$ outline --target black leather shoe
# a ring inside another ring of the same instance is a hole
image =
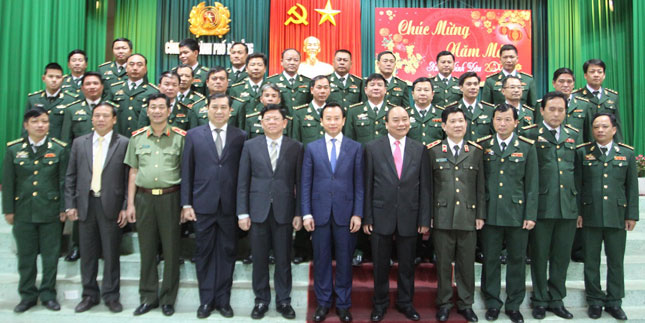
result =
[[[572,319],[573,317],[573,315],[563,306],[559,307],[549,308],[547,308],[547,310],[553,313],[557,316],[566,319]]]
[[[605,311],[611,315],[613,317],[618,320],[626,320],[628,319],[625,313],[620,306],[614,306],[610,307],[605,307]]]
[[[161,306],[162,313],[166,316],[172,316],[175,312],[174,306],[169,304],[166,304]]]
[[[123,308],[123,307],[119,300],[111,300],[109,301],[105,301],[105,304],[108,308],[110,312],[114,313],[118,313],[122,312]]]
[[[401,313],[408,319],[413,321],[417,321],[420,320],[420,316],[413,306],[409,306],[404,308],[402,307],[397,306],[396,309]]]
[[[478,263],[483,263],[484,259],[484,256],[482,252],[478,251],[475,256],[475,261]]]
[[[370,320],[373,322],[378,322],[383,320],[386,312],[386,310],[381,308],[378,308],[374,307],[370,315]]]
[[[447,321],[450,314],[450,308],[444,307],[443,307],[439,309],[436,314],[436,319],[441,322],[443,322]]]
[[[205,318],[209,317],[213,309],[213,308],[211,305],[207,304],[205,305],[201,305],[198,307],[197,314],[197,318]]]
[[[325,320],[327,315],[329,311],[329,308],[327,307],[321,306],[317,306],[317,307],[313,316],[313,320],[316,322],[321,322]]]
[[[602,306],[598,305],[590,305],[588,309],[588,316],[592,319],[597,319],[601,317],[602,315]]]
[[[533,318],[540,320],[545,318],[545,316],[546,308],[543,306],[535,306],[532,311],[532,314]]]
[[[276,310],[281,314],[283,318],[288,319],[295,319],[296,315],[295,311],[291,305],[289,304],[284,303],[277,306]]]
[[[259,319],[263,318],[265,314],[268,310],[268,305],[264,303],[258,303],[253,307],[251,315],[251,318],[255,319]]]
[[[248,265],[248,264],[252,264],[253,260],[252,262],[252,256],[250,255],[242,259],[242,263]]]
[[[144,314],[155,308],[156,308],[159,306],[156,304],[153,305],[144,303],[142,304],[140,304],[135,310],[133,314],[136,316]]]
[[[60,304],[56,301],[58,300],[53,299],[42,303],[47,309],[54,311],[58,311],[61,309]]]
[[[88,296],[84,296],[86,297],[83,297],[81,302],[75,307],[75,312],[78,313],[84,312],[90,309],[100,303],[96,300],[95,300]]]
[[[18,313],[22,313],[26,311],[37,304],[37,301],[35,300],[31,301],[23,300],[21,302],[14,307],[14,312]]]
[[[352,258],[352,266],[356,267],[361,266],[363,262],[363,258],[362,254],[358,254]]]
[[[230,305],[231,304],[227,304],[219,307],[215,307],[215,311],[216,310],[224,317],[225,317],[229,318],[234,316],[234,314],[233,310]]]
[[[485,319],[489,321],[493,321],[497,319],[501,310],[494,308],[490,308],[486,311],[485,315]]]
[[[348,323],[348,322],[352,322],[353,319],[349,309],[344,309],[336,308],[336,313],[338,316],[341,322]]]
[[[465,308],[467,309],[458,310],[457,312],[461,315],[469,322],[478,322],[478,318],[477,316],[472,309],[473,308]]]
[[[524,323],[523,316],[519,310],[506,310],[505,312],[508,317],[510,318],[511,322],[516,323]]]
[[[67,262],[74,262],[80,259],[80,255],[79,248],[77,247],[73,247],[68,253],[64,259]]]
[[[295,264],[299,264],[305,262],[305,258],[300,256],[296,256],[295,258],[294,256],[293,263]]]

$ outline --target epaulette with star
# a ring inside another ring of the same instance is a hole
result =
[[[242,85],[246,82],[245,81],[241,81],[237,83],[231,85],[231,87],[235,87],[241,85]]]
[[[585,147],[592,144],[592,142],[585,142],[587,143],[583,143],[576,146],[577,149],[584,147]]]
[[[99,65],[97,66],[100,67],[101,67],[109,64],[113,62],[110,61],[107,61]]]
[[[64,105],[64,108],[66,108],[76,104],[79,103],[83,102],[83,100],[78,100],[74,101],[66,105]]]
[[[350,107],[347,108],[352,108],[356,107],[361,106],[365,103],[362,102],[357,102],[359,103],[355,103],[348,106]]]
[[[522,127],[522,130],[528,130],[533,128],[537,128],[538,126],[537,124],[533,124],[531,125],[530,125]]]
[[[618,145],[629,149],[633,151],[634,149],[634,147],[628,145],[623,143],[617,143]]]
[[[43,93],[45,91],[43,90],[38,90],[40,91],[36,91],[28,94],[28,96],[31,96]]]
[[[492,107],[494,108],[495,106],[494,104],[484,101],[480,101],[481,104]]]
[[[444,104],[444,109],[450,107],[454,106],[459,104],[459,101],[455,101],[450,103],[449,103],[445,105]]]
[[[473,141],[469,140],[467,142],[477,148],[481,150],[483,150],[483,147],[477,143]]]
[[[518,135],[519,139],[532,145],[536,142],[535,141],[531,139],[527,138],[523,136],[519,136]]]
[[[201,98],[204,98],[205,97],[202,93],[198,92],[192,92],[192,94],[194,94]]]
[[[139,129],[132,132],[132,137],[133,137],[142,133],[146,132],[148,130],[149,126],[145,126],[145,127]]]
[[[430,149],[436,146],[440,143],[441,143],[441,140],[437,140],[435,141],[430,143],[425,147],[428,149]]]
[[[104,100],[106,101],[101,102],[107,104],[115,108],[119,107],[118,106],[117,104],[109,100]]]
[[[249,114],[246,114],[246,118],[254,117],[255,116],[260,115],[260,111],[252,113]]]
[[[7,143],[7,147],[9,147],[22,142],[24,141],[24,138],[20,138],[16,139]]]
[[[50,139],[55,143],[61,146],[61,147],[65,148],[68,144],[61,140],[57,138],[53,137]]]
[[[205,72],[209,72],[209,69],[207,67],[203,66],[201,66],[200,69]]]
[[[159,88],[155,85],[151,83],[146,84],[150,86],[158,91],[160,91]]]
[[[574,127],[569,124],[567,124],[564,126],[576,132],[579,132],[580,130]]]
[[[350,73],[349,76],[350,76],[356,79],[360,79],[361,78],[355,75]]]
[[[111,85],[111,87],[118,86],[116,85],[121,85],[125,83],[125,81],[118,81],[120,82],[116,82]]]
[[[392,103],[388,100],[387,100],[386,104],[390,107],[392,108],[393,107],[398,106]]]
[[[171,127],[172,131],[182,136],[185,136],[187,132],[184,130],[180,128],[176,127]]]
[[[616,95],[618,95],[618,92],[615,90],[607,88],[605,88],[605,90]]]
[[[489,134],[489,135],[482,137],[477,139],[476,142],[479,143],[487,140],[492,138],[492,135]]]
[[[575,99],[577,99],[590,103],[589,99],[586,98],[581,96],[576,96]],[[541,102],[541,99],[540,100]]]
[[[533,75],[523,72],[519,72],[519,73],[527,76],[532,78],[533,76]]]
[[[586,88],[582,87],[584,88],[580,88],[578,89],[573,91],[572,93],[577,93],[582,91]]]
[[[63,92],[63,95],[67,95],[72,97],[74,98],[78,98],[79,96],[80,95],[71,91],[67,90]]]
[[[308,106],[308,104],[304,104],[302,105],[301,105],[293,107],[293,110],[299,110]]]
[[[292,121],[293,119],[293,117],[289,115],[288,116],[287,114],[286,119]]]
[[[523,104],[522,106],[527,109],[531,111],[534,111],[534,108],[526,104]]]

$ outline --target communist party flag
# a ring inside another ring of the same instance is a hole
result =
[[[315,74],[328,74],[333,63],[334,52],[339,49],[349,50],[352,54],[352,66],[350,73],[361,76],[361,33],[360,0],[282,0],[280,1],[271,1],[269,65],[270,75],[282,72],[280,61],[283,49],[292,48],[297,49],[301,54],[301,65],[298,73],[307,76],[307,72],[317,71]]]

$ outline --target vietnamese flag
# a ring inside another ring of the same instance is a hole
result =
[[[320,40],[320,52],[314,57],[321,63],[315,66],[324,66],[326,71],[330,68],[327,64],[332,65],[335,51],[339,49],[349,50],[352,54],[352,66],[350,73],[361,76],[361,33],[360,0],[283,0],[279,1],[271,1],[270,34],[269,65],[269,75],[283,72],[280,62],[282,50],[289,48],[297,49],[301,54],[301,68],[306,64],[309,56],[303,47],[305,39],[312,36]],[[307,43],[311,43],[311,37]]]

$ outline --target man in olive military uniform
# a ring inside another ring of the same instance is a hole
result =
[[[71,74],[63,76],[62,90],[68,92],[77,94],[81,94],[81,84],[82,78],[87,69],[87,56],[84,50],[76,49],[71,51],[68,55],[68,67]]]
[[[399,106],[406,107],[410,104],[409,100],[408,85],[406,82],[395,76],[394,77],[396,66],[396,56],[390,51],[385,51],[377,54],[377,74],[381,74],[386,81],[386,89],[385,102],[390,104],[393,106]],[[367,100],[367,93],[363,91],[362,98],[363,103]],[[367,83],[367,79],[363,82],[365,87]]]
[[[132,53],[132,42],[126,38],[117,38],[112,43],[112,49],[114,57],[114,61],[108,61],[103,63],[98,66],[98,72],[104,80],[104,84],[107,89],[109,89],[113,83],[127,79],[126,70],[126,60]]]
[[[67,105],[75,101],[79,95],[67,92],[63,92],[61,88],[63,77],[62,67],[57,63],[52,62],[46,65],[42,80],[45,85],[45,89],[31,93],[28,96],[25,111],[29,110],[36,107],[42,108],[49,113],[49,136],[55,138],[60,138],[63,121],[64,112]]]
[[[180,229],[180,171],[185,132],[177,127],[171,127],[167,122],[170,112],[170,100],[162,93],[150,94],[147,112],[151,125],[135,131],[129,143],[124,162],[131,167],[129,176],[127,210],[128,222],[137,224],[141,260],[141,271],[139,289],[141,303],[135,311],[133,315],[141,315],[161,305],[163,314],[169,316],[173,314],[179,283]],[[160,242],[162,247],[164,260],[163,281],[160,289],[157,268],[156,256]]]
[[[436,76],[431,79],[434,95],[432,102],[433,105],[444,107],[459,101],[462,97],[462,91],[459,82],[459,78],[451,76],[454,69],[455,59],[454,55],[449,51],[442,51],[437,54],[436,61],[438,72]]]
[[[390,106],[385,100],[387,82],[382,74],[373,74],[366,78],[364,91],[367,96],[367,101],[351,105],[347,115],[347,121],[345,125],[344,134],[351,139],[364,144],[378,137],[387,135],[387,131],[385,125],[385,117]]]
[[[622,132],[618,92],[614,90],[606,88],[602,86],[606,76],[606,65],[601,59],[590,59],[583,64],[584,76],[587,82],[586,87],[577,90],[572,94],[577,97],[581,97],[587,99],[590,104],[587,117],[588,129],[592,129],[591,120],[596,113],[609,113],[616,115],[617,131],[614,140],[617,142],[623,142],[624,138]]]
[[[64,142],[71,143],[76,138],[89,133],[93,131],[93,127],[91,119],[93,108],[101,102],[101,97],[104,87],[104,82],[99,73],[93,72],[87,72],[82,79],[82,84],[81,88],[84,99],[75,101],[66,107],[64,117],[61,138]],[[107,103],[113,105],[112,101]]]
[[[227,94],[229,87],[226,70],[220,66],[215,66],[208,72],[206,84],[207,85],[209,98],[216,94]],[[208,105],[210,100],[206,98],[203,100],[196,101],[193,106],[193,110],[197,116],[199,125],[203,125],[208,123]],[[237,127],[239,126],[240,114],[246,101],[235,97],[233,97],[233,103],[231,107],[231,114],[228,120],[228,124]]]
[[[205,94],[198,92],[193,90],[191,86],[193,84],[194,76],[194,71],[188,65],[180,64],[175,70],[180,79],[177,96],[178,102],[192,109],[196,105],[205,105],[206,98]],[[206,83],[208,87],[208,84],[208,77]],[[210,70],[208,74],[211,75]],[[197,102],[204,102],[200,103]]]
[[[513,76],[507,76],[502,82],[503,85],[501,91],[505,99],[504,103],[511,105],[518,111],[518,131],[523,135],[522,129],[536,123],[536,119],[535,114],[539,115],[539,112],[535,112],[533,107],[526,104],[522,104],[521,99],[523,91],[520,78]]]
[[[577,150],[576,181],[579,194],[578,202],[579,208],[578,227],[582,227],[584,246],[584,275],[589,317],[593,319],[600,318],[603,305],[608,313],[617,320],[628,320],[621,307],[622,299],[625,295],[623,268],[627,231],[632,231],[639,219],[639,203],[637,173],[633,148],[613,140],[617,129],[616,115],[606,113],[596,114],[592,122],[594,141],[580,145]],[[601,250],[603,242],[607,261],[607,284],[606,293],[601,289],[600,274]]]
[[[306,145],[324,136],[324,130],[320,122],[321,120],[320,112],[330,97],[330,81],[325,75],[320,75],[312,78],[310,89],[313,99],[308,105],[304,105],[294,108],[294,112],[292,130],[292,138]]]
[[[208,68],[199,64],[198,59],[200,49],[198,42],[194,39],[188,38],[183,40],[179,44],[179,59],[182,64],[189,66],[193,69],[193,75],[194,77],[192,87],[195,91],[205,94],[207,93],[206,84],[206,77],[209,70]]]
[[[537,94],[534,80],[532,75],[517,71],[516,67],[518,63],[518,50],[513,44],[505,44],[500,49],[499,54],[502,67],[502,71],[487,77],[482,92],[481,100],[495,105],[505,103],[505,95],[501,92],[504,86],[503,81],[510,75],[517,77],[523,90],[521,96],[521,103],[530,106],[532,109],[536,107]]]
[[[464,113],[468,126],[467,131],[465,136],[466,140],[475,140],[493,134],[494,130],[492,122],[495,107],[490,103],[483,101],[478,101],[479,87],[480,77],[474,72],[465,72],[459,79],[459,85],[464,97],[453,105],[459,107]]]
[[[428,145],[430,143],[444,138],[444,132],[441,126],[441,114],[445,108],[431,103],[435,94],[433,88],[432,83],[430,78],[420,77],[413,82],[412,89],[412,93],[414,105],[407,108],[410,118],[410,130],[407,136],[420,142],[424,145]]]
[[[334,72],[329,77],[331,92],[329,96],[329,102],[337,102],[347,111],[350,105],[361,102],[362,88],[362,79],[359,77],[349,73],[352,65],[352,57],[351,52],[345,49],[340,49],[335,52],[333,64]]]
[[[486,183],[486,196],[488,196],[486,223],[481,232],[483,256],[483,267],[481,279],[481,288],[487,309],[486,320],[496,320],[502,307],[505,303],[505,312],[513,323],[523,322],[523,317],[519,309],[524,299],[526,290],[525,285],[526,269],[525,260],[529,231],[534,227],[537,216],[538,190],[539,185],[537,155],[533,141],[513,133],[518,123],[516,110],[508,104],[501,104],[494,109],[493,126],[497,134],[479,138],[478,143],[484,147],[484,164]],[[507,297],[505,302],[500,298],[501,282],[500,278],[501,270],[500,252],[505,244],[507,251],[506,292]]]
[[[148,104],[148,98],[151,94],[158,93],[158,89],[154,85],[147,83],[144,79],[147,73],[147,59],[141,54],[136,53],[129,56],[126,64],[127,80],[113,83],[111,90],[110,100],[118,105],[117,126],[118,133],[129,138],[133,131],[137,130],[139,116],[142,108]]]
[[[572,70],[563,66],[554,72],[552,84],[555,90],[564,93],[568,98],[568,105],[567,114],[564,123],[569,125],[579,130],[582,142],[590,142],[593,138],[591,133],[590,124],[587,120],[589,116],[590,103],[588,99],[579,96],[575,96],[572,94],[575,84],[575,77]],[[538,112],[537,119],[541,121],[541,116]]]
[[[180,102],[177,97],[179,88],[180,76],[174,71],[166,71],[160,76],[159,89],[170,101],[170,108],[171,112],[167,121],[168,125],[176,127],[186,131],[197,126],[198,126],[197,116],[192,109]],[[139,118],[138,127],[141,128],[151,124],[147,113],[147,107],[143,105]]]
[[[235,99],[236,98],[244,102],[238,114],[237,122],[240,129],[244,129],[246,114],[255,113],[254,109],[262,94],[261,87],[266,83],[265,76],[268,61],[267,57],[262,53],[254,53],[247,56],[246,65],[246,69],[248,76],[242,81],[231,85],[228,91],[229,95]]]
[[[246,67],[246,62],[248,54],[248,47],[245,43],[239,42],[234,42],[231,46],[229,50],[229,59],[232,67],[225,69],[228,77],[228,85],[235,84],[244,80],[248,75],[245,69]]]
[[[567,111],[566,95],[560,92],[548,92],[543,98],[540,110],[544,119],[542,123],[533,125],[526,129],[526,136],[535,141],[539,168],[539,195],[537,212],[537,222],[529,237],[529,248],[532,261],[531,266],[533,293],[531,299],[533,306],[532,316],[536,319],[543,319],[547,310],[562,318],[569,319],[574,316],[564,307],[563,299],[566,295],[566,277],[570,254],[576,228],[576,219],[578,212],[576,201],[577,192],[575,186],[573,170],[575,165],[575,151],[578,132],[572,127],[562,125]]]
[[[278,86],[272,83],[265,83],[260,90],[260,97],[258,101],[243,101],[237,98],[233,97],[233,107],[241,103],[243,105],[239,109],[245,113],[244,118],[240,117],[243,122],[240,128],[248,132],[249,139],[264,134],[264,131],[261,125],[261,110],[269,104],[282,104],[282,97],[280,94]],[[287,114],[286,118],[288,122],[287,127],[283,131],[283,135],[291,136],[292,123],[293,117]]]
[[[58,259],[60,251],[62,224],[65,220],[64,205],[64,182],[67,157],[66,143],[47,135],[49,128],[49,118],[46,110],[40,107],[35,107],[24,114],[23,125],[27,132],[26,136],[8,143],[3,166],[2,206],[6,222],[13,226],[12,232],[16,241],[19,279],[18,286],[21,301],[13,310],[18,313],[25,312],[36,304],[38,298],[46,308],[56,311],[60,310],[60,306],[56,299],[56,279]],[[40,287],[36,287],[37,265],[36,261],[40,253],[42,264],[42,275]]]
[[[289,115],[293,115],[293,108],[307,103],[311,101],[311,94],[309,91],[310,83],[310,79],[305,76],[297,74],[298,68],[300,65],[301,56],[297,50],[291,48],[283,50],[281,58],[281,65],[283,69],[282,73],[273,75],[265,81],[276,84],[280,90],[283,105],[288,109]]]
[[[474,272],[476,237],[476,231],[483,227],[486,216],[485,183],[482,147],[475,143],[464,140],[467,125],[464,113],[456,107],[448,107],[442,113],[442,126],[447,136],[445,140],[439,140],[427,145],[433,181],[433,208],[431,225],[437,259],[437,267],[438,288],[436,302],[438,309],[436,316],[437,320],[442,322],[448,319],[452,305],[453,292],[452,287],[452,262],[455,263],[455,275],[458,298],[457,303],[458,311],[468,322],[477,322],[478,318],[472,309],[474,298]]]

